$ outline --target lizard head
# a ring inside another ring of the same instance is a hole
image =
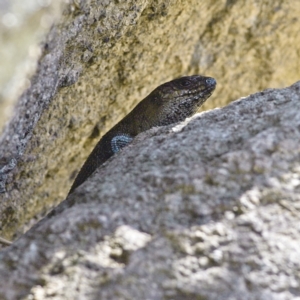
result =
[[[216,81],[214,78],[197,75],[187,76],[175,79],[169,82],[163,84],[158,87],[149,95],[153,106],[160,107],[155,111],[159,111],[158,122],[157,126],[167,125],[182,121],[186,118],[192,116],[205,101],[210,97],[216,86]]]

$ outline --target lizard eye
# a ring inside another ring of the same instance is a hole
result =
[[[190,80],[186,79],[183,79],[179,81],[179,85],[182,87],[187,87],[191,84]]]

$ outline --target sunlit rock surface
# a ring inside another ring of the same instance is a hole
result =
[[[267,90],[236,101],[224,108],[206,112],[180,126],[153,129],[140,135],[135,141],[100,168],[80,187],[44,219],[11,246],[0,253],[0,292],[8,299],[51,299],[164,299],[265,299],[297,299],[300,292],[299,278],[300,220],[299,206],[300,202],[300,81],[289,88],[278,90]]]
[[[176,287],[180,299],[186,295],[210,295],[215,299],[221,290],[214,291],[209,287],[217,285],[224,293],[240,299],[241,293],[250,291],[264,299],[292,299],[298,293],[297,239],[298,171],[298,85],[286,90],[265,92],[229,106],[206,114],[170,136],[169,129],[151,130],[140,145],[136,142],[110,162],[106,169],[99,170],[97,180],[88,182],[69,200],[58,209],[64,212],[44,222],[3,253],[1,269],[3,292],[13,295],[46,293],[50,295],[57,282],[62,282],[61,289],[56,291],[63,298],[77,292],[76,288],[68,290],[60,275],[71,282],[90,276],[92,281],[81,281],[93,295],[112,299],[120,287],[124,293],[130,285],[129,274],[141,281],[133,281],[128,297],[148,295],[152,292],[173,299]],[[29,87],[19,99],[12,118],[0,139],[0,235],[9,239],[18,236],[51,208],[64,199],[75,176],[83,162],[101,136],[129,112],[131,108],[161,83],[181,75],[199,73],[217,78],[218,88],[208,103],[211,107],[222,106],[233,100],[265,88],[287,86],[299,79],[299,4],[295,1],[252,1],[181,1],[76,1],[68,3],[62,16],[34,52],[32,63],[40,55],[34,77],[22,87]],[[147,276],[152,284],[140,294],[137,290]],[[126,236],[137,236],[137,244],[130,238],[120,241],[120,234],[125,227]],[[92,255],[93,264],[85,268],[86,254]],[[207,282],[206,288],[199,290],[199,282]],[[197,271],[193,271],[195,258],[198,262]],[[79,205],[68,208],[69,201]],[[134,268],[131,264],[139,266],[144,262],[144,267]],[[109,284],[103,287],[106,278]]]

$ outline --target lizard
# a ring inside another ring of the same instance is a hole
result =
[[[192,116],[205,101],[210,97],[216,86],[216,80],[211,77],[207,77],[199,75],[193,75],[178,78],[160,85],[145,98],[126,116],[103,136],[97,144],[81,168],[69,192],[69,195],[79,186],[101,165],[112,156],[118,152],[132,141],[135,136],[153,127],[164,126],[183,121],[188,117]]]

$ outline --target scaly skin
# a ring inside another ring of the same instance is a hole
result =
[[[89,156],[78,174],[70,190],[69,194],[73,192],[75,188],[82,184],[96,169],[114,154],[131,142],[134,137],[140,133],[156,126],[164,126],[183,121],[186,118],[194,114],[198,109],[210,96],[216,87],[216,83],[215,79],[198,75],[193,75],[179,78],[163,84],[158,87],[144,99],[123,119],[102,137]]]

